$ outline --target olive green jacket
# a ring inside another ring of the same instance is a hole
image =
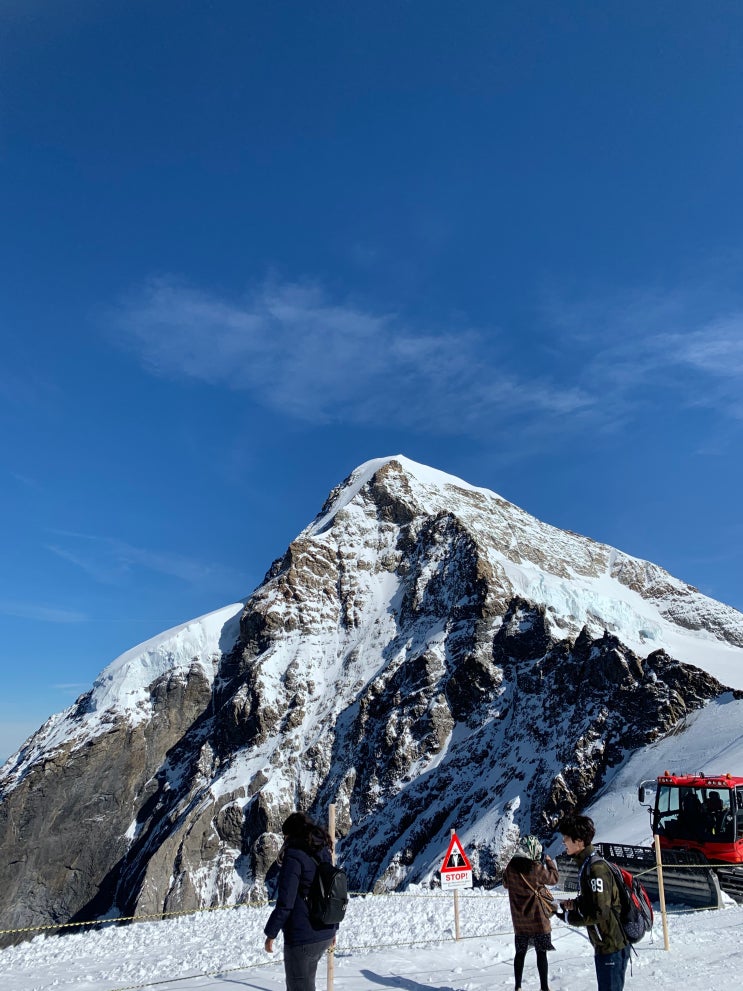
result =
[[[580,869],[579,893],[573,908],[566,913],[566,920],[570,925],[587,927],[588,935],[596,953],[602,955],[614,953],[629,945],[619,922],[620,901],[612,873],[607,863],[597,855],[594,859],[588,860],[595,851],[591,844],[571,858]]]

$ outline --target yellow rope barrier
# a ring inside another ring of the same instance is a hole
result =
[[[139,915],[92,919],[84,921],[52,923],[32,926],[0,929],[0,936],[32,932],[57,931],[67,929],[109,925],[121,923],[134,923],[165,920],[169,918],[184,917],[212,912],[228,911],[240,908],[266,908],[272,901],[215,906],[193,909]],[[432,889],[430,893],[396,892],[348,892],[351,898],[368,898],[390,896],[415,899],[428,898],[438,899],[445,898],[448,894],[438,889]],[[460,892],[460,897],[464,899],[507,899],[507,894],[495,892],[477,895]],[[698,864],[662,864],[663,870],[710,869],[710,865]],[[653,866],[634,875],[638,878],[655,871],[657,867]]]
[[[271,904],[271,901],[215,906],[186,910],[148,914],[95,919],[84,921],[47,924],[5,929],[0,929],[0,935],[17,934],[27,932],[37,932],[84,927],[101,926],[118,923],[136,923],[150,921],[162,921],[168,918],[191,916],[210,912],[227,911],[239,908],[264,908]],[[350,897],[379,897],[391,895],[400,898],[441,898],[447,895],[437,889],[429,894],[422,894],[403,892],[349,892]],[[508,896],[493,893],[485,896],[473,896],[479,898],[504,898]],[[468,898],[467,894],[461,897]]]
[[[253,905],[234,905],[214,906],[190,910],[184,910],[132,916],[123,916],[108,918],[102,918],[85,921],[48,924],[0,930],[0,935],[51,930],[58,930],[79,927],[102,926],[116,923],[129,922],[161,921],[169,918],[194,915],[211,912],[231,910],[246,907],[256,907],[265,908],[268,902],[260,904]]]

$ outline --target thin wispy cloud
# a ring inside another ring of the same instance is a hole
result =
[[[209,564],[178,554],[137,547],[115,538],[65,531],[54,531],[58,541],[47,545],[47,550],[79,568],[99,583],[116,585],[124,581],[134,572],[140,569],[172,577],[189,584],[197,585],[209,581],[238,582],[240,577],[228,573],[222,566]]]
[[[410,326],[395,313],[373,312],[357,304],[332,302],[318,285],[265,283],[240,302],[228,302],[170,280],[155,280],[123,303],[114,316],[119,342],[135,350],[149,372],[167,377],[196,379],[217,386],[245,390],[260,404],[308,423],[347,422],[365,424],[394,420],[405,426],[454,433],[478,431],[496,415],[500,423],[516,417],[548,413],[559,418],[592,405],[591,393],[577,385],[521,373],[510,363],[497,335],[465,327],[435,332]]]
[[[40,483],[34,479],[26,475],[14,471],[10,471],[9,474],[17,483],[29,489],[41,491],[42,487]]]
[[[16,618],[42,622],[66,624],[74,624],[88,622],[88,616],[82,612],[47,606],[39,603],[18,601],[0,600],[0,614]]]
[[[586,372],[596,389],[601,391],[608,403],[626,411],[654,405],[657,395],[671,396],[678,409],[703,405],[735,420],[743,417],[743,306],[737,308],[726,301],[724,313],[708,285],[696,289],[633,293],[568,303],[551,300],[545,315],[562,331],[565,350],[568,356],[584,352]]]
[[[659,407],[681,409],[704,405],[735,421],[743,418],[743,309],[715,312],[715,295],[708,286],[692,291],[643,291],[567,302],[554,295],[534,317],[548,333],[521,346],[501,330],[484,331],[463,324],[436,332],[411,325],[394,312],[374,311],[357,303],[333,301],[317,284],[267,282],[239,301],[228,301],[171,280],[159,279],[128,297],[115,312],[113,322],[119,343],[134,350],[150,373],[175,379],[190,379],[245,392],[265,407],[310,424],[342,422],[367,425],[385,422],[423,431],[482,437],[483,430],[508,429],[514,443],[545,444],[558,433],[611,432],[653,415]]]
[[[693,367],[725,379],[733,379],[739,382],[743,377],[743,311],[712,322],[701,330],[678,339],[679,349],[678,359]]]

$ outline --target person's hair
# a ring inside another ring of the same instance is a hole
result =
[[[536,871],[538,862],[526,857],[516,854],[511,859],[508,864],[508,869],[519,875],[528,875]]]
[[[566,836],[575,841],[582,841],[585,845],[589,845],[593,839],[595,834],[595,826],[592,819],[583,815],[573,814],[565,817],[559,824],[558,829],[561,835]]]
[[[288,816],[282,825],[282,832],[285,838],[285,845],[299,846],[311,854],[319,853],[323,848],[332,849],[332,844],[330,835],[324,828],[313,821],[304,812],[294,812]]]

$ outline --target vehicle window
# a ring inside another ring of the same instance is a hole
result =
[[[679,809],[679,789],[676,787],[662,785],[659,790],[657,807],[659,812],[663,814],[678,813]]]
[[[708,790],[703,801],[706,810],[716,813],[720,812],[729,811],[730,807],[730,793],[726,790]]]

